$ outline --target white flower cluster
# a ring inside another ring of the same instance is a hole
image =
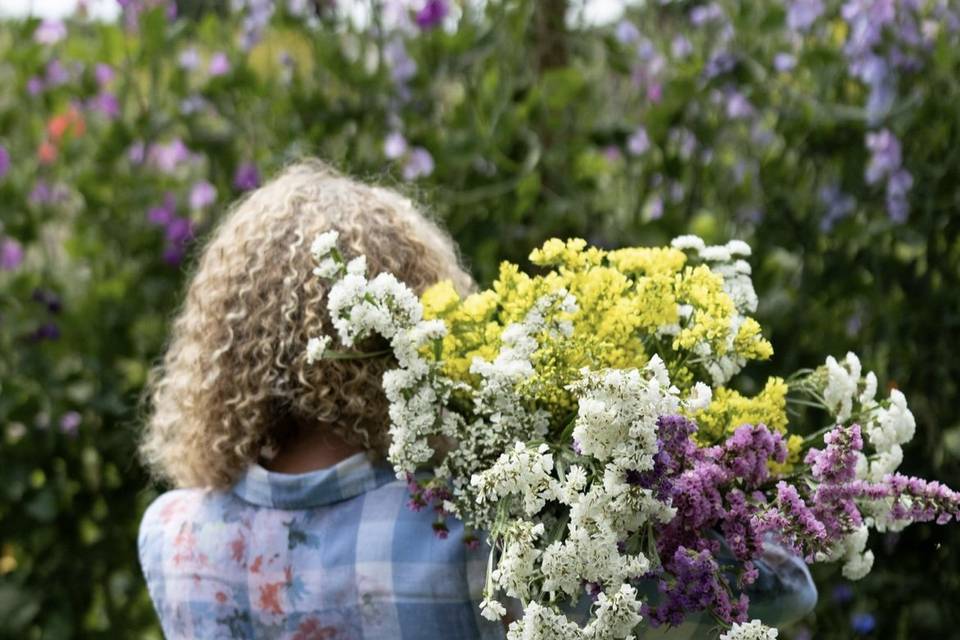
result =
[[[755,619],[748,623],[734,623],[731,629],[720,636],[719,640],[774,640],[778,637],[778,633],[777,629],[764,626],[761,621]]]
[[[916,427],[915,419],[908,407],[904,393],[892,388],[888,401],[876,402],[877,378],[873,371],[863,375],[860,360],[854,353],[848,352],[841,363],[832,356],[828,356],[825,363],[827,379],[823,392],[823,398],[829,411],[839,423],[846,423],[854,417],[862,426],[863,432],[874,451],[870,458],[861,455],[858,466],[858,477],[878,482],[887,474],[896,471],[903,459],[902,445],[912,440]]]
[[[704,341],[695,348],[697,355],[704,359],[704,363],[715,385],[725,384],[745,366],[747,360],[736,355],[733,348],[734,340],[747,316],[757,310],[758,300],[751,278],[752,270],[750,264],[742,258],[750,256],[752,252],[750,246],[742,240],[732,240],[724,245],[715,245],[707,246],[701,238],[695,235],[684,235],[674,238],[670,245],[674,248],[694,254],[701,260],[709,265],[710,270],[723,278],[723,287],[733,302],[736,310],[728,333],[726,355],[717,356],[709,344]],[[682,304],[679,312],[682,318],[689,317],[692,309]]]
[[[358,256],[345,265],[336,245],[338,235],[334,230],[319,235],[312,244],[311,251],[317,264],[315,274],[332,281],[327,298],[327,306],[340,343],[347,347],[375,333],[390,340],[392,351],[400,366],[383,374],[383,387],[389,401],[391,444],[388,455],[400,478],[413,472],[435,454],[428,440],[439,433],[456,432],[463,420],[457,413],[437,410],[447,402],[454,384],[440,373],[439,363],[424,358],[420,351],[423,346],[443,338],[447,329],[441,321],[424,321],[421,303],[411,290],[389,273],[381,273],[372,280],[367,280],[365,256]],[[325,336],[308,341],[307,356],[310,363],[325,356],[331,337]]]

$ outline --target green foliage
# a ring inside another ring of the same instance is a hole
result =
[[[754,277],[764,305],[757,314],[779,350],[769,366],[752,366],[756,377],[819,364],[820,354],[856,350],[868,367],[906,392],[918,421],[918,438],[907,448],[905,470],[960,485],[960,365],[953,355],[960,330],[959,110],[960,49],[947,19],[920,2],[938,31],[915,52],[922,64],[896,74],[893,104],[877,116],[865,111],[870,89],[852,75],[844,46],[849,36],[837,2],[801,37],[785,28],[784,2],[722,3],[726,19],[690,27],[691,3],[656,3],[634,16],[642,40],[614,36],[613,29],[572,24],[567,32],[557,32],[556,4],[516,0],[458,5],[447,27],[412,32],[358,27],[325,9],[308,18],[278,13],[255,47],[242,48],[243,16],[196,12],[196,20],[169,21],[162,7],[145,11],[128,25],[71,21],[67,38],[51,45],[35,42],[36,21],[0,23],[0,143],[12,159],[0,182],[0,240],[13,239],[26,250],[22,265],[0,273],[0,637],[41,638],[140,636],[159,633],[135,558],[138,518],[155,493],[135,459],[139,393],[161,349],[198,241],[183,243],[171,228],[151,222],[147,213],[172,197],[169,214],[189,222],[199,242],[242,189],[234,183],[239,168],[253,162],[263,176],[303,155],[318,155],[354,174],[404,189],[434,211],[454,234],[478,280],[489,283],[501,258],[520,262],[548,236],[580,236],[605,247],[662,243],[683,232],[699,233],[709,241],[741,236],[754,246]],[[960,595],[957,528],[918,527],[871,542],[878,555],[876,571],[854,588],[854,601],[833,601],[833,570],[821,571],[822,604],[805,624],[817,638],[848,638],[852,613],[871,611],[877,618],[876,638],[952,637],[960,623],[953,601]],[[913,175],[907,222],[891,221],[882,183],[868,184],[866,134],[890,129],[902,144],[903,165]],[[853,198],[844,215],[827,221],[822,189],[834,185]],[[435,167],[415,181],[403,181],[417,146],[429,151]],[[190,206],[191,189],[204,180],[216,187],[215,203]],[[385,158],[385,139],[398,131],[409,145],[405,155]],[[214,53],[225,53],[230,70],[214,75],[208,66]],[[797,66],[778,72],[773,56],[790,51]],[[417,69],[406,78],[397,44],[401,42]],[[730,114],[735,93],[751,106],[748,116]],[[117,77],[100,85],[96,63],[110,64]],[[674,55],[675,37],[688,36],[690,53]],[[723,53],[732,54],[732,64],[713,74]],[[102,107],[105,93],[116,98],[117,113]],[[632,146],[642,125],[650,147]],[[175,157],[177,140],[189,150],[189,157]],[[44,89],[31,93],[31,78],[42,78]]]

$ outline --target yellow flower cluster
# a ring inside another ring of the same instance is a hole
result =
[[[500,334],[509,323],[521,321],[539,298],[563,288],[574,296],[579,310],[572,314],[573,335],[568,338],[540,336],[540,347],[533,361],[536,374],[525,388],[530,397],[556,417],[575,409],[573,398],[564,387],[579,376],[579,369],[587,365],[593,369],[641,367],[657,352],[668,366],[675,385],[686,390],[698,379],[707,379],[702,364],[705,353],[715,356],[727,355],[748,360],[768,358],[773,352],[753,318],[737,318],[736,306],[723,287],[723,278],[704,265],[688,265],[687,253],[673,248],[628,248],[609,252],[590,246],[582,239],[551,239],[530,254],[530,261],[544,270],[536,276],[523,273],[516,264],[503,263],[491,288],[461,299],[449,282],[440,282],[421,296],[427,319],[442,318],[449,328],[441,349],[446,373],[456,380],[472,383],[469,366],[475,357],[493,360],[500,347]]]

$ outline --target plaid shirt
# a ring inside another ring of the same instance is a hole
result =
[[[407,487],[387,468],[374,466],[362,452],[326,469],[295,475],[270,472],[253,464],[231,491],[175,490],[160,496],[144,514],[138,539],[140,562],[165,635],[170,638],[283,638],[293,640],[346,639],[503,639],[502,625],[482,619],[477,606],[484,582],[488,552],[468,549],[462,540],[462,525],[449,519],[450,536],[441,540],[432,533],[433,512],[407,509]]]
[[[504,638],[502,626],[481,618],[478,608],[484,582],[488,549],[469,550],[462,542],[462,525],[449,518],[450,536],[441,540],[432,534],[433,513],[407,509],[407,488],[388,468],[372,465],[365,454],[357,454],[328,469],[293,475],[270,472],[253,464],[231,491],[175,490],[160,496],[146,511],[140,527],[139,553],[148,588],[168,638],[283,638],[293,640],[388,639],[392,640]],[[757,566],[760,576],[751,589],[751,613],[774,625],[796,620],[812,609],[818,595],[803,561],[771,541]],[[703,637],[716,625],[709,615],[692,615],[680,628],[647,630],[642,637],[674,640]],[[585,616],[590,604],[587,599],[569,613],[574,620]],[[657,600],[655,582],[640,583],[646,597]]]

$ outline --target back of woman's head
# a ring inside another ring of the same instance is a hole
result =
[[[295,428],[323,429],[374,452],[384,453],[387,445],[388,411],[380,385],[381,375],[393,362],[387,357],[307,363],[306,346],[310,337],[334,334],[325,307],[325,285],[314,274],[310,246],[317,233],[332,229],[339,231],[339,245],[346,258],[364,253],[370,275],[389,270],[418,293],[438,280],[449,279],[463,292],[473,284],[460,265],[452,241],[406,198],[391,190],[362,184],[315,160],[294,165],[235,205],[215,229],[200,256],[182,308],[173,323],[168,349],[148,384],[149,413],[141,445],[142,457],[155,476],[179,486],[226,487],[256,458],[264,446],[274,446]]]

